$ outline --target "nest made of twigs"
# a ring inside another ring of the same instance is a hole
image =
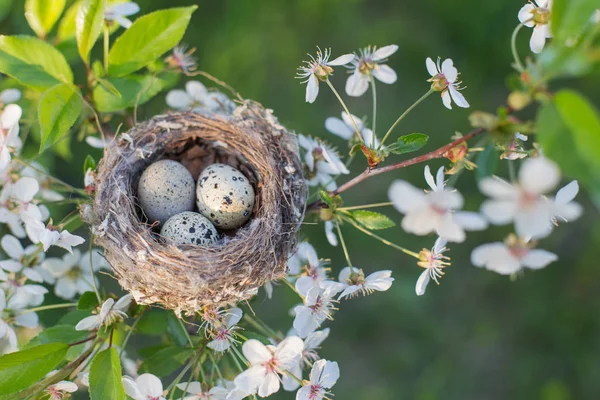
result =
[[[98,167],[92,220],[95,242],[104,247],[105,255],[122,287],[132,293],[139,304],[159,304],[180,313],[191,314],[206,306],[221,306],[249,299],[267,281],[285,277],[287,256],[294,249],[297,230],[303,218],[307,192],[295,135],[279,124],[271,111],[254,102],[246,101],[229,115],[214,114],[178,113],[157,116],[136,126],[109,145]],[[149,164],[160,159],[175,159],[184,164],[196,179],[203,168],[215,162],[226,163],[242,171],[250,180],[256,190],[256,203],[250,220],[234,232],[225,234],[219,242],[209,246],[182,245],[177,247],[166,243],[157,233],[155,228],[145,223],[136,199],[136,190],[140,175]]]

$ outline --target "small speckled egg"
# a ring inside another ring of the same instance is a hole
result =
[[[206,245],[215,242],[218,238],[218,234],[212,223],[205,217],[198,213],[186,211],[175,215],[168,219],[162,228],[160,234],[166,239],[171,241],[176,245],[190,244],[201,245]]]
[[[194,180],[190,172],[180,163],[172,160],[162,160],[151,164],[142,174],[138,186],[138,199],[141,206],[150,223],[157,221],[162,225],[171,217],[181,212],[193,210],[195,198],[194,191]]]
[[[255,202],[255,192],[247,177],[238,170],[228,165],[222,164],[213,164],[203,170],[198,179],[196,192],[198,211],[211,220],[216,227],[222,229],[231,229],[238,228],[249,219]]]

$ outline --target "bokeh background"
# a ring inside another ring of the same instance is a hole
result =
[[[578,199],[585,207],[585,216],[575,223],[564,225],[539,245],[560,255],[559,261],[540,271],[527,271],[515,280],[473,267],[469,260],[470,251],[480,243],[502,240],[511,228],[495,227],[481,233],[469,234],[466,243],[450,245],[452,262],[439,287],[432,283],[424,297],[416,297],[413,287],[420,272],[413,259],[344,225],[343,229],[353,263],[367,272],[390,268],[396,280],[389,291],[342,303],[321,354],[324,358],[340,362],[342,376],[335,388],[336,399],[422,399],[595,399],[600,391],[600,220],[598,212],[581,192]],[[409,1],[387,0],[225,0],[219,1],[141,0],[142,13],[165,7],[199,4],[184,41],[195,48],[200,68],[228,82],[245,97],[254,99],[273,109],[282,123],[298,132],[325,137],[347,155],[346,144],[323,129],[326,117],[340,115],[341,108],[325,87],[314,105],[304,103],[304,88],[294,77],[296,68],[316,46],[331,47],[335,56],[366,46],[396,44],[401,48],[388,62],[400,77],[394,86],[379,84],[378,130],[387,128],[402,111],[428,90],[425,57],[453,57],[467,89],[463,92],[473,108],[446,110],[437,95],[431,96],[400,125],[396,133],[424,132],[431,136],[425,151],[446,143],[455,131],[469,132],[468,115],[473,110],[493,111],[507,99],[506,78],[511,71],[510,35],[517,22],[516,13],[525,2],[518,0],[492,2],[432,0]],[[356,205],[385,201],[391,180],[402,179],[424,186],[422,164],[371,179],[344,194],[345,205]],[[278,286],[273,301],[267,301],[262,291],[253,308],[269,323],[285,332],[293,321],[286,311],[298,301],[286,286]],[[75,139],[70,145],[71,158],[44,159],[63,179],[80,184],[82,159],[91,149]],[[334,275],[346,265],[341,249],[328,246],[321,225],[307,224],[301,234],[312,242],[322,258],[331,258]],[[432,245],[435,237],[415,237],[395,228],[382,232],[382,236],[415,251]],[[23,17],[23,1],[15,1],[9,15],[0,25],[2,33],[31,33]],[[477,210],[481,201],[472,172],[461,175],[457,185],[467,199],[466,209]],[[600,105],[599,77],[555,83],[575,87]],[[371,99],[368,94],[359,99],[347,99],[351,111],[360,117],[371,113]],[[141,120],[166,110],[163,95],[139,109]],[[529,54],[527,44],[531,30],[524,29],[518,42],[522,55]],[[340,68],[332,80],[342,92],[346,76]],[[399,222],[401,216],[391,207],[379,210]],[[353,164],[352,175],[363,170],[359,160]],[[518,114],[524,119],[534,116],[532,109]],[[287,399],[294,395],[284,392],[272,398]],[[436,169],[441,161],[429,164]]]

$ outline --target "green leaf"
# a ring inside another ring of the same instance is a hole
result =
[[[35,382],[41,379],[50,372],[62,361],[66,354],[68,349],[68,345],[63,343],[52,343],[38,346],[0,357],[0,395],[12,393],[19,391],[28,387]]]
[[[554,103],[549,103],[540,108],[537,118],[538,140],[543,149],[546,156],[558,163],[564,174],[572,178],[578,179],[591,195],[595,203],[600,207],[600,118],[589,102],[578,94],[570,90],[562,90],[556,94]]]
[[[89,63],[89,54],[95,43],[101,33],[104,20],[104,12],[107,4],[107,0],[83,0],[76,16],[76,35],[79,53],[83,61],[87,64]]]
[[[30,26],[39,37],[44,38],[50,32],[62,13],[66,3],[66,0],[25,0],[25,16]]]
[[[57,324],[61,325],[62,324],[76,326],[79,321],[88,316],[92,313],[88,310],[74,310],[69,312],[64,315],[58,320]]]
[[[152,76],[146,76],[133,75],[123,78],[111,78],[104,80],[113,86],[110,90],[106,88],[101,84],[94,89],[93,96],[99,112],[113,112],[140,105],[145,103],[161,91],[163,87],[163,82],[160,78]],[[120,94],[120,96],[115,94],[115,91]]]
[[[14,0],[2,0],[4,1],[0,1],[0,21],[3,21],[8,14],[10,13]]]
[[[124,390],[121,380],[121,367],[118,354],[116,348],[109,348],[109,349],[99,352],[92,361],[90,369],[89,380],[90,380],[89,391],[91,400],[104,400],[108,399],[115,400],[125,400],[126,396]]]
[[[59,84],[44,92],[40,100],[38,113],[38,117],[41,129],[41,139],[40,152],[57,142],[63,135],[67,133],[77,120],[82,111],[83,101],[79,93],[74,91],[68,84]]]
[[[77,310],[90,310],[95,308],[99,306],[98,299],[95,292],[90,291],[83,293],[79,299],[77,306]],[[96,164],[94,159],[88,154],[84,163],[84,176],[89,167],[95,170]]]
[[[140,320],[136,326],[136,330],[143,334],[148,335],[155,336],[159,336],[165,333],[167,328],[168,320],[168,312],[164,310],[150,310],[145,313]]]
[[[334,205],[334,201],[327,191],[321,190],[318,194],[321,200],[324,203],[330,206],[332,206]]]
[[[418,133],[414,133],[402,136],[397,140],[397,142],[387,147],[388,151],[395,154],[403,154],[416,151],[423,147],[427,143],[428,137],[426,134]]]
[[[73,325],[56,325],[49,328],[44,329],[40,334],[31,340],[27,345],[27,347],[31,347],[35,345],[54,343],[63,343],[68,344],[80,341],[86,338],[91,333],[86,331],[77,331]]]
[[[191,6],[157,11],[140,17],[116,40],[109,53],[109,75],[120,77],[136,71],[153,61],[174,47],[182,38],[189,23],[192,14],[198,6]]]
[[[144,361],[140,367],[140,373],[151,373],[160,377],[164,377],[169,375],[184,364],[194,353],[194,350],[175,346],[170,346],[162,349],[153,354]]]
[[[365,210],[358,210],[350,213],[354,220],[364,227],[368,229],[375,230],[381,230],[390,228],[396,225],[391,219],[384,215],[376,212]]]
[[[112,94],[118,97],[118,98],[122,98],[121,94],[115,86],[109,81],[105,79],[99,78],[97,78],[98,83],[105,89]]]
[[[42,91],[61,82],[69,83],[73,82],[73,74],[67,62],[62,54],[56,49],[49,44],[37,38],[29,36],[0,36],[0,72],[4,73],[18,80],[23,84],[37,90]]]
[[[82,0],[78,0],[70,6],[61,20],[58,27],[57,34],[57,39],[61,42],[72,39],[76,38],[76,16],[82,3]]]
[[[355,143],[357,144],[353,145],[349,152],[349,154],[351,157],[355,155],[358,151],[360,151],[362,147],[362,143]]]
[[[555,38],[558,43],[563,43],[570,38],[576,37],[581,33],[585,26],[589,24],[594,12],[598,7],[598,0],[558,0],[553,3],[552,14],[552,21],[551,25]]]
[[[475,175],[477,182],[483,178],[494,174],[497,168],[500,158],[500,154],[493,142],[489,142],[486,147],[483,151],[479,153],[476,159],[476,163],[477,167],[475,171]]]
[[[178,345],[183,347],[188,344],[186,332],[184,332],[182,327],[174,313],[170,312],[168,316],[167,330],[170,335],[176,343]]]

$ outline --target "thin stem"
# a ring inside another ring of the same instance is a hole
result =
[[[175,390],[176,386],[187,372],[187,371],[195,365],[196,360],[200,358],[201,354],[204,349],[204,347],[202,347],[193,358],[192,356],[186,365],[181,371],[175,379],[171,383],[167,388],[167,392],[170,392],[171,390]]]
[[[191,348],[194,348],[194,344],[183,322],[180,318],[177,318],[177,320],[180,325],[182,329],[185,334],[187,340],[190,345]]]
[[[109,34],[110,36],[108,25],[104,24],[104,53],[104,70],[105,74],[108,74],[108,62],[109,56],[108,58],[109,52]]]
[[[509,176],[512,183],[516,182],[516,173],[513,161],[508,160],[508,166]]]
[[[349,267],[353,270],[353,266],[348,253],[347,249],[341,230],[338,220],[335,223],[337,230],[338,235],[340,239],[340,243],[341,243],[346,260]]]
[[[393,205],[393,203],[391,202],[383,202],[381,203],[376,203],[364,205],[355,206],[345,207],[338,208],[338,210],[346,211],[360,209],[366,209],[371,208],[384,207]]]
[[[350,116],[352,115],[349,110],[345,103],[337,91],[329,80],[330,79],[326,79],[325,81],[335,95],[349,117],[351,121],[357,135],[361,143],[364,143],[364,140],[354,120],[355,119]]]
[[[34,308],[24,310],[18,314],[20,314],[20,315],[33,312],[46,311],[44,310],[59,309],[63,308],[76,307],[78,303],[63,303],[61,304],[54,304],[36,307]]]
[[[357,224],[349,218],[345,218],[346,222],[347,221],[356,228],[366,234],[378,240],[387,245],[405,253],[415,258],[419,258],[419,254],[417,253],[395,244],[379,236],[364,228]]]
[[[287,279],[282,279],[282,280],[288,287],[302,298],[304,298],[296,289]]]
[[[371,84],[372,94],[373,110],[372,119],[373,117],[372,126],[372,142],[371,144],[372,148],[375,148],[376,136],[376,131],[377,109],[377,104],[376,85],[375,80],[371,75],[371,80],[370,78]]]
[[[517,26],[514,30],[511,37],[511,49],[512,53],[515,63],[516,67],[519,72],[523,72],[525,69],[524,65],[522,63],[518,54],[516,43],[516,39],[519,32],[524,25],[521,23],[517,25]]]
[[[69,184],[51,175],[47,172],[38,168],[26,161],[20,158],[15,157],[14,160],[22,164],[27,167],[28,167],[45,176],[56,183],[62,185],[70,191],[74,193],[80,194],[86,197],[90,196],[84,191],[86,190],[76,188]]]
[[[402,114],[398,118],[392,125],[387,132],[381,141],[378,147],[378,151],[382,147],[384,143],[391,133],[400,122],[418,105],[435,91],[431,89],[426,93],[414,103]]]
[[[130,327],[130,329],[123,341],[121,345],[121,350],[119,356],[122,357],[124,351],[126,346],[136,327],[138,323],[141,319],[146,309],[146,306],[142,306],[140,311],[136,317],[133,323]]]
[[[90,235],[90,239],[89,240],[90,244],[89,248],[90,270],[92,279],[91,279],[94,291],[96,295],[99,304],[101,304],[102,303],[101,298],[96,282],[95,271],[93,267],[93,245],[94,239],[93,235]]]

